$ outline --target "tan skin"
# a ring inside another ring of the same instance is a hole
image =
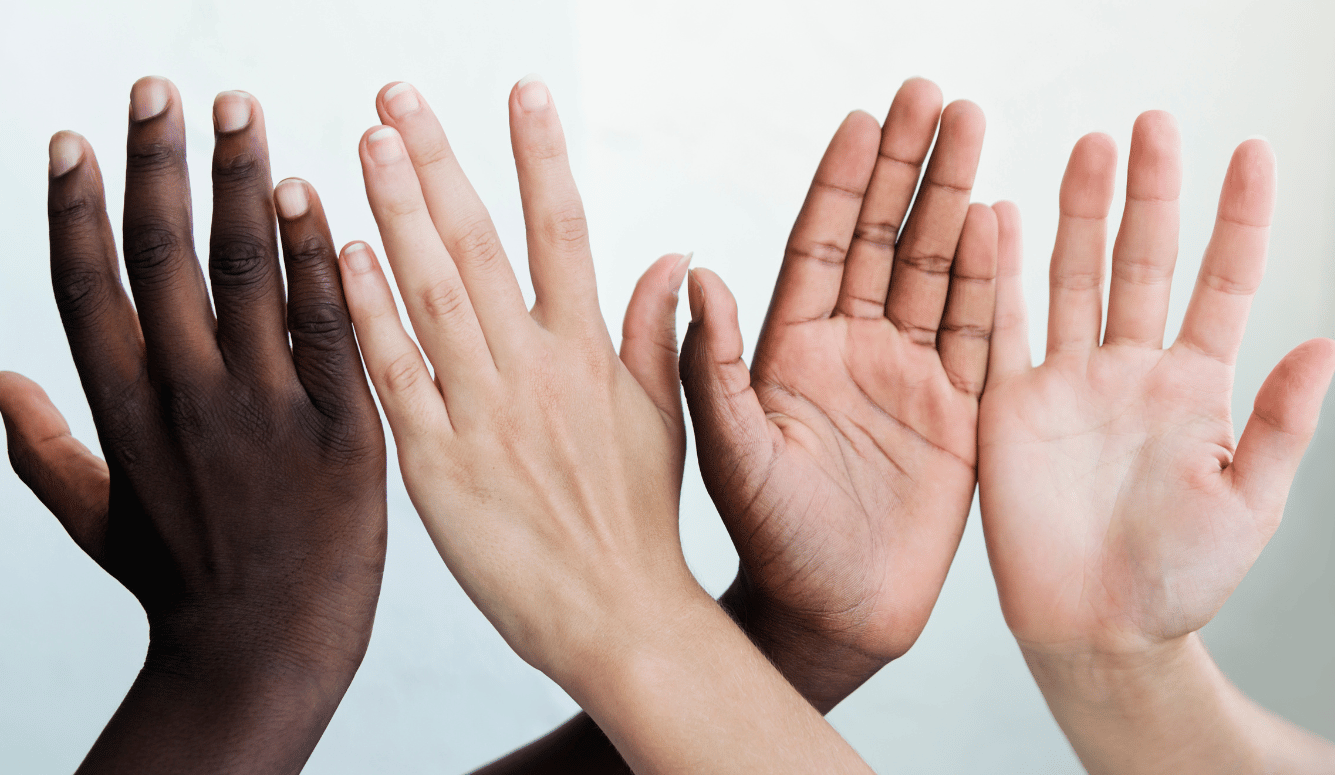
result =
[[[277,194],[288,210],[276,219],[262,113],[250,95],[224,92],[215,104],[214,207],[209,250],[212,305],[193,248],[182,107],[177,88],[162,78],[145,78],[132,89],[124,229],[125,264],[135,304],[124,291],[97,163],[86,140],[70,132],[53,137],[49,208],[54,292],[106,462],[70,436],[68,426],[40,388],[18,374],[0,374],[0,395],[14,468],[86,553],[137,596],[148,618],[150,639],[146,661],[128,694],[78,770],[82,773],[206,772],[293,773],[300,771],[357,669],[369,640],[385,557],[385,443],[344,304],[333,243],[315,192],[303,180],[286,181]]]

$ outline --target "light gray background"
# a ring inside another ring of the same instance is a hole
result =
[[[390,79],[411,80],[432,101],[519,267],[524,266],[522,224],[507,134],[505,101],[510,84],[532,70],[545,75],[560,106],[591,225],[604,309],[615,331],[638,272],[662,252],[690,250],[734,286],[748,343],[754,344],[786,235],[825,142],[847,110],[860,107],[882,115],[900,81],[915,74],[934,78],[949,99],[967,96],[983,106],[990,123],[975,198],[1017,200],[1027,229],[1026,283],[1039,353],[1058,184],[1070,146],[1085,131],[1108,130],[1125,150],[1136,113],[1162,107],[1178,115],[1186,143],[1182,247],[1170,334],[1174,334],[1211,225],[1219,185],[1232,147],[1254,133],[1268,136],[1279,154],[1280,186],[1269,273],[1255,305],[1239,365],[1234,413],[1244,418],[1262,378],[1285,351],[1310,336],[1334,334],[1332,264],[1335,235],[1335,6],[1327,2],[1213,0],[870,2],[625,2],[259,1],[148,3],[30,2],[7,3],[0,31],[0,228],[5,240],[0,301],[0,368],[22,371],[45,385],[83,440],[96,442],[50,295],[44,210],[47,137],[62,127],[84,132],[99,152],[118,224],[127,88],[141,74],[167,74],[185,96],[200,244],[207,244],[211,96],[222,89],[247,88],[265,105],[276,177],[305,176],[321,191],[337,240],[378,239],[361,190],[355,147],[361,131],[375,123],[373,96]],[[548,730],[575,709],[560,689],[516,658],[461,593],[432,548],[391,467],[389,556],[376,630],[365,663],[308,767],[313,773],[452,772],[474,767]],[[142,659],[147,625],[134,599],[86,558],[7,469],[0,489],[0,771],[53,774],[72,770],[118,703]],[[1061,773],[1080,770],[1031,681],[1000,616],[975,513],[931,623],[915,647],[832,713],[830,719],[879,771]],[[1335,572],[1332,568],[1335,429],[1329,422],[1304,463],[1283,526],[1253,571],[1205,635],[1221,664],[1254,698],[1326,736],[1335,735]],[[690,462],[681,525],[687,556],[704,584],[717,593],[731,580],[736,559]]]

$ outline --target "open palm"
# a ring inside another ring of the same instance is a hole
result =
[[[1137,121],[1130,154],[1126,208],[1113,256],[1107,321],[1101,345],[1104,242],[1116,163],[1116,149],[1105,135],[1088,135],[1074,148],[1062,187],[1060,225],[1052,263],[1047,355],[1043,365],[1031,368],[1019,284],[1019,224],[1013,206],[998,205],[1000,263],[993,351],[979,425],[980,487],[985,532],[1004,612],[1018,640],[1027,648],[1126,653],[1184,636],[1208,623],[1250,567],[1279,523],[1290,481],[1312,432],[1326,383],[1335,364],[1335,343],[1323,339],[1305,343],[1282,361],[1257,395],[1255,412],[1235,449],[1230,409],[1234,364],[1252,295],[1261,281],[1274,194],[1274,158],[1264,141],[1248,141],[1236,150],[1223,187],[1215,230],[1177,342],[1164,350],[1162,344],[1177,243],[1180,154],[1176,126],[1169,115],[1151,111]]]
[[[874,668],[906,651],[926,623],[961,535],[975,484],[977,400],[985,377],[996,252],[996,223],[990,208],[967,203],[984,133],[981,112],[970,103],[953,103],[942,112],[940,92],[927,80],[908,81],[894,100],[883,133],[866,113],[850,114],[831,141],[793,231],[750,372],[741,361],[742,345],[733,298],[718,278],[702,269],[691,274],[694,321],[683,345],[682,376],[695,425],[702,476],[741,554],[739,582],[769,615],[820,640],[821,649],[840,648],[865,656]],[[912,212],[904,221],[939,119],[941,132]]]

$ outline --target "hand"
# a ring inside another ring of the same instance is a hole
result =
[[[546,85],[526,78],[509,96],[512,140],[528,232],[528,252],[536,301],[530,313],[488,217],[421,95],[408,84],[391,84],[377,98],[383,126],[367,131],[360,148],[368,196],[421,350],[405,333],[385,278],[367,246],[355,242],[342,252],[344,282],[363,353],[397,443],[407,489],[441,555],[468,594],[519,655],[554,678],[586,708],[638,772],[830,767],[863,770],[855,754],[789,687],[691,578],[682,555],[676,525],[684,443],[672,350],[632,336],[623,360],[617,357],[601,318],[582,206],[569,171],[560,125]],[[680,284],[687,265],[676,255],[659,263],[643,299]],[[651,316],[663,323],[671,319],[672,304],[659,304]]]
[[[720,279],[702,269],[691,273],[692,323],[682,347],[682,377],[695,426],[702,476],[738,548],[742,566],[737,581],[722,600],[798,689],[823,713],[912,644],[927,622],[962,533],[975,485],[976,415],[986,367],[992,312],[996,225],[990,208],[968,205],[985,127],[981,112],[970,102],[954,102],[942,112],[940,91],[929,81],[912,79],[896,95],[883,130],[866,113],[851,113],[832,139],[793,230],[751,370],[746,369],[734,301]],[[939,138],[911,213],[904,219],[940,119]]]
[[[215,102],[214,207],[209,263],[216,320],[194,252],[180,94],[166,79],[144,78],[131,91],[124,234],[126,265],[138,312],[122,289],[99,169],[87,141],[66,131],[52,138],[49,205],[54,293],[106,458],[105,463],[81,445],[39,387],[17,374],[0,375],[0,396],[14,469],[61,522],[78,545],[140,600],[149,620],[150,641],[145,666],[119,711],[88,755],[80,772],[299,772],[365,653],[381,581],[386,525],[384,441],[340,289],[332,240],[314,190],[302,180],[287,180],[276,190],[290,295],[284,302],[263,118],[258,102],[242,92],[224,92]]]
[[[1250,140],[1237,148],[1224,181],[1216,224],[1178,339],[1167,349],[1162,344],[1177,246],[1181,142],[1169,115],[1150,111],[1136,121],[1128,167],[1127,202],[1113,254],[1107,317],[1100,346],[1106,221],[1113,196],[1116,150],[1107,135],[1088,135],[1076,145],[1061,186],[1061,216],[1052,263],[1047,355],[1041,366],[1031,368],[1020,283],[1018,214],[1010,204],[996,206],[1000,230],[999,279],[991,360],[979,420],[981,508],[987,542],[1003,611],[1055,713],[1091,772],[1221,771],[1252,760],[1252,753],[1238,751],[1246,730],[1264,727],[1212,665],[1193,634],[1211,619],[1251,566],[1280,521],[1289,485],[1312,434],[1324,392],[1335,368],[1335,342],[1319,339],[1302,344],[1281,361],[1256,396],[1254,412],[1235,448],[1229,408],[1234,366],[1252,296],[1262,279],[1275,188],[1273,155],[1264,141]]]

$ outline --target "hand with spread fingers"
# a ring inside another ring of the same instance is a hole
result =
[[[1162,346],[1177,248],[1181,141],[1169,115],[1150,111],[1136,121],[1130,154],[1125,209],[1113,252],[1106,319],[1102,308],[1106,223],[1113,196],[1116,150],[1107,135],[1086,135],[1073,150],[1061,188],[1061,214],[1053,256],[1046,359],[1031,367],[1021,286],[1019,214],[1010,204],[999,204],[999,278],[991,357],[979,421],[980,497],[985,533],[1003,611],[1054,714],[1090,773],[1331,772],[1335,749],[1253,705],[1220,674],[1195,633],[1213,617],[1256,559],[1280,521],[1289,485],[1314,430],[1323,396],[1335,367],[1335,342],[1318,338],[1299,346],[1282,360],[1256,395],[1254,411],[1236,445],[1229,411],[1234,367],[1252,297],[1262,278],[1275,191],[1274,158],[1266,142],[1252,139],[1237,148],[1225,177],[1214,230],[1177,341]]]
[[[242,92],[225,92],[215,101],[214,208],[209,250],[213,305],[194,253],[180,93],[164,78],[144,78],[131,92],[124,216],[124,254],[135,306],[122,288],[101,177],[92,149],[82,137],[65,131],[52,138],[49,199],[52,281],[69,344],[92,411],[105,463],[72,437],[62,417],[37,385],[15,374],[0,374],[0,396],[14,468],[83,550],[139,598],[148,617],[150,641],[143,670],[80,768],[81,773],[207,772],[294,773],[302,769],[367,649],[383,569],[386,521],[384,440],[341,292],[334,247],[315,191],[302,180],[284,181],[275,192],[289,290],[285,299],[263,117],[257,100]]]
[[[975,104],[960,101],[941,109],[941,93],[930,81],[911,79],[896,94],[883,129],[866,113],[852,113],[840,127],[823,157],[788,243],[769,311],[748,372],[733,299],[719,278],[703,269],[691,273],[692,323],[683,343],[681,372],[695,430],[702,476],[739,552],[741,569],[723,601],[796,687],[824,713],[888,662],[908,650],[928,620],[961,536],[974,492],[977,407],[985,375],[992,313],[997,225],[990,208],[968,203],[983,140],[984,118]],[[919,182],[935,134],[936,146]]]
[[[510,94],[511,134],[527,228],[529,265],[537,302],[529,311],[484,206],[470,186],[431,109],[414,87],[400,83],[385,87],[376,102],[385,125],[368,131],[360,147],[367,194],[420,348],[403,329],[384,274],[366,244],[353,243],[341,254],[344,283],[364,358],[397,443],[407,489],[441,555],[465,590],[518,654],[559,682],[590,714],[637,772],[786,771],[866,771],[865,765],[828,724],[792,689],[691,577],[681,553],[676,518],[685,441],[672,352],[653,337],[629,337],[618,359],[599,311],[586,224],[552,97],[543,82],[525,78]],[[667,328],[686,263],[675,255],[657,264],[630,307]]]

